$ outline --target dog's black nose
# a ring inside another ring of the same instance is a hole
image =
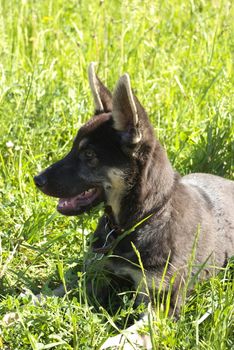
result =
[[[39,188],[41,188],[45,186],[47,182],[47,180],[46,176],[45,176],[42,174],[39,175],[34,177],[34,181],[36,186]]]

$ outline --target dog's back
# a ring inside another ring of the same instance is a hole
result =
[[[225,265],[234,252],[234,182],[213,175],[196,173],[185,176],[180,179],[176,190],[172,198],[172,216],[173,220],[170,225],[171,235],[174,249],[171,263],[177,271],[187,266],[194,253],[193,263],[194,272],[200,269],[206,261],[204,272],[209,273]]]
[[[201,198],[201,201],[206,200],[208,210],[202,215],[202,221],[206,222],[210,226],[210,230],[206,233],[214,237],[209,237],[209,246],[213,243],[214,254],[215,261],[217,261],[218,266],[222,266],[228,258],[232,256],[234,252],[234,182],[217,176],[208,174],[195,173],[186,176],[182,178],[182,183],[190,188],[193,187],[199,194]],[[204,247],[204,251],[209,247]],[[199,208],[199,201],[197,204]]]

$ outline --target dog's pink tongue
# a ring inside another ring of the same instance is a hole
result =
[[[59,199],[59,201],[58,205],[60,208],[67,209],[73,209],[75,208],[77,203],[76,202],[74,198],[65,199],[61,198],[63,199]]]
[[[85,206],[89,204],[96,198],[98,190],[94,188],[87,190],[78,195],[74,197],[70,198],[63,198],[59,199],[58,207],[62,209],[67,210],[65,209],[71,210],[75,209],[80,206]]]

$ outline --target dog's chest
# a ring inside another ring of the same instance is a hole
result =
[[[92,246],[93,251],[96,252],[102,253],[105,267],[108,270],[114,275],[126,278],[132,280],[137,287],[144,277],[151,286],[152,284],[152,278],[160,279],[162,262],[165,263],[168,256],[168,249],[165,249],[162,239],[163,235],[159,235],[158,232],[164,230],[165,223],[161,220],[146,222],[140,227],[127,234],[123,233],[124,238],[110,234],[109,228],[106,225],[106,220],[101,221],[95,233],[95,241]],[[144,266],[144,270],[143,272],[140,266]],[[102,259],[101,254],[98,259]],[[108,251],[108,247],[110,247],[110,251]],[[113,250],[111,248],[115,246]]]
[[[132,280],[136,286],[139,285],[139,284],[142,279],[142,271],[138,268],[133,266],[132,267],[130,263],[123,263],[122,261],[118,263],[118,261],[109,259],[106,265],[106,268],[114,274],[120,277],[123,277]]]

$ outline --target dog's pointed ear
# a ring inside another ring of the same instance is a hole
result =
[[[95,112],[97,113],[104,112],[108,112],[112,111],[112,94],[103,84],[98,77],[95,72],[95,63],[91,62],[88,69],[88,74],[89,82],[93,97],[95,106]]]
[[[130,79],[127,73],[121,77],[117,83],[113,96],[113,108],[112,112],[114,121],[114,128],[118,131],[123,132],[123,139],[129,143],[136,144],[141,140],[141,134],[138,127],[139,120],[137,107],[136,100],[133,94],[131,87]]]

